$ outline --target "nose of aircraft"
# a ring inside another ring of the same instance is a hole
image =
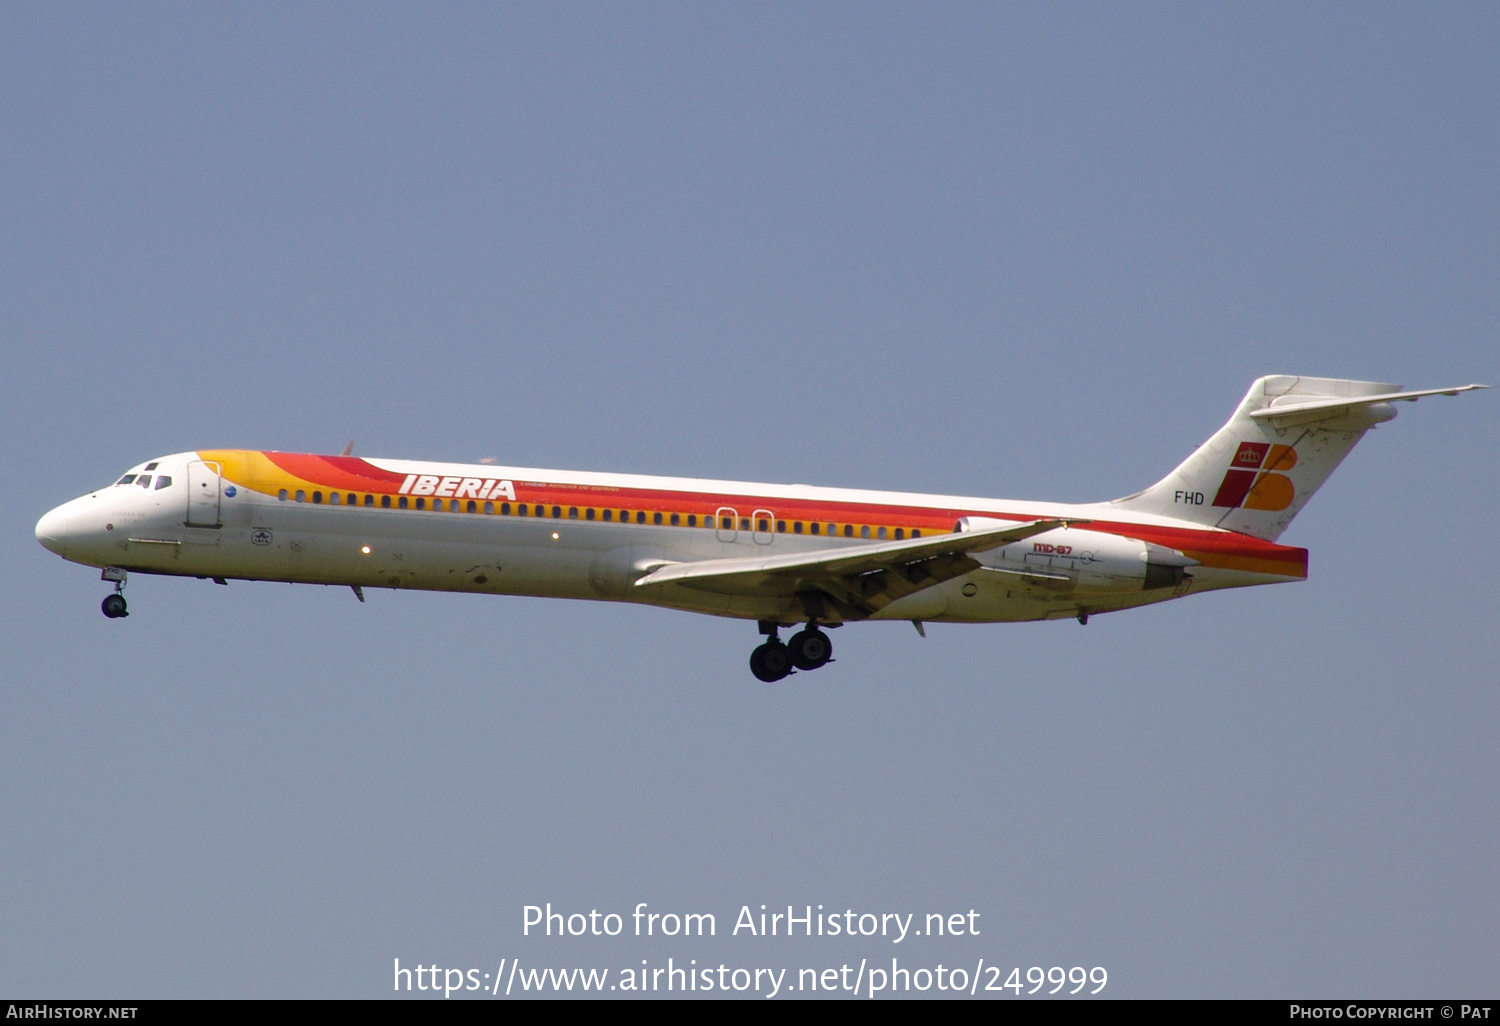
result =
[[[68,515],[61,506],[45,514],[36,524],[35,533],[39,542],[50,551],[61,556],[65,554],[68,528]]]

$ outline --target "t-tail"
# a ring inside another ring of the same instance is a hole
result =
[[[1489,387],[1473,384],[1448,388],[1404,392],[1401,385],[1351,380],[1277,375],[1256,380],[1228,422],[1164,479],[1145,490],[1111,503],[1126,509],[1165,516],[1274,541],[1369,429],[1396,416],[1392,403]]]

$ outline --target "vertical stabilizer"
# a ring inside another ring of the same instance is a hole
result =
[[[1397,384],[1279,375],[1257,379],[1228,422],[1162,481],[1141,492],[1113,502],[1116,506],[1240,532],[1267,540],[1275,540],[1370,427],[1396,416],[1388,399],[1405,398]]]

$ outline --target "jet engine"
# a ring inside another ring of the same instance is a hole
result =
[[[1133,538],[1076,528],[1061,528],[975,555],[987,571],[1015,576],[1020,583],[1045,590],[1065,591],[1130,592],[1177,587],[1197,562],[1175,550]],[[960,532],[1015,523],[982,517],[965,517],[956,524]]]

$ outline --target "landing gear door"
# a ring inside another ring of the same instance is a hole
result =
[[[219,528],[220,524],[222,482],[220,465],[214,462],[192,461],[187,466],[188,505],[186,527]]]

